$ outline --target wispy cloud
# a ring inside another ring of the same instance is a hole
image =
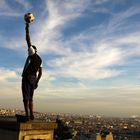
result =
[[[63,46],[62,43],[62,35],[61,31],[63,28],[68,26],[69,22],[70,22],[82,15],[82,14],[89,4],[89,0],[87,1],[82,0],[80,3],[75,1],[60,1],[56,2],[52,1],[46,1],[47,5],[46,10],[47,8],[48,14],[48,15],[45,20],[40,22],[42,24],[39,26],[43,27],[41,29],[36,27],[36,35],[34,38],[36,39],[34,39],[39,46],[41,46],[41,52],[51,52],[56,53],[65,54],[65,52],[69,53],[70,49]],[[61,48],[63,49],[60,49]]]
[[[72,37],[71,40],[68,40],[64,43],[60,43],[60,41],[58,40],[59,43],[56,45],[63,46],[64,49],[58,47],[58,52],[62,50],[65,54],[60,58],[55,59],[49,62],[48,62],[50,66],[54,67],[58,70],[54,71],[60,76],[60,75],[78,78],[79,79],[81,78],[98,79],[113,77],[122,74],[121,71],[116,70],[111,68],[111,70],[109,67],[117,65],[119,66],[121,64],[126,62],[129,57],[134,56],[134,51],[136,54],[137,50],[138,49],[134,49],[132,54],[130,46],[132,46],[136,44],[139,44],[139,40],[137,35],[133,36],[135,31],[125,33],[122,35],[116,34],[116,32],[126,26],[127,19],[139,13],[139,9],[133,7],[121,13],[114,14],[110,20],[109,24],[104,26],[108,28],[103,28],[103,26],[101,26],[101,30],[99,27],[98,29],[100,37],[92,42],[92,36],[96,38],[98,36],[94,36],[93,32],[84,32],[82,33],[78,36]],[[79,48],[81,47],[82,49],[78,52],[73,51],[73,46]],[[90,46],[84,44],[85,40],[89,40],[92,45]],[[66,44],[70,51],[65,51]],[[122,47],[129,43],[129,46],[125,48]],[[132,24],[132,26],[128,25],[130,27],[134,26]],[[128,52],[130,53],[125,53]]]
[[[14,71],[16,70],[12,70],[1,67],[0,70],[0,76],[1,74],[0,79],[1,84],[0,87],[0,93],[1,97],[9,97],[16,96],[14,97],[21,96],[20,93],[19,95],[21,88],[20,90],[20,85],[21,77],[19,77],[19,75]]]
[[[26,10],[30,8],[31,8],[31,7],[30,3],[25,0],[15,0],[15,1],[17,5],[17,6],[13,8],[10,4],[11,3],[6,0],[1,0],[0,3],[0,16],[21,16],[23,14],[21,10],[21,8]],[[22,7],[19,9],[18,6]]]
[[[123,12],[115,13],[112,12],[112,16],[111,17],[108,25],[106,31],[107,33],[111,32],[109,33],[113,32],[112,33],[123,30],[123,28],[125,29],[127,25],[127,29],[130,28],[134,27],[133,28],[133,30],[137,31],[136,30],[134,26],[133,25],[135,24],[129,24],[129,18],[134,18],[132,17],[140,13],[140,10],[138,6],[133,6],[135,7],[131,7],[124,11]]]
[[[46,62],[49,66],[53,68],[50,72],[51,77],[55,79],[59,76],[66,77],[71,77],[79,79],[87,79],[96,80],[100,79],[109,78],[123,74],[123,71],[113,68],[114,66],[118,66],[126,63],[128,58],[133,56],[139,52],[139,43],[140,43],[138,38],[139,34],[135,29],[128,32],[120,33],[115,34],[120,29],[124,29],[127,22],[129,29],[134,25],[128,24],[127,20],[140,12],[139,8],[132,7],[124,11],[121,11],[116,14],[110,11],[111,12],[107,14],[111,14],[110,18],[108,19],[108,23],[103,23],[98,26],[93,26],[86,30],[81,31],[79,34],[74,35],[70,37],[64,41],[62,31],[64,27],[69,29],[69,25],[79,17],[84,16],[84,11],[88,9],[93,1],[84,1],[78,2],[74,1],[59,1],[55,2],[46,0],[46,9],[43,10],[48,12],[47,16],[41,21],[37,23],[35,21],[31,27],[34,31],[33,35],[31,32],[32,39],[34,44],[38,45],[38,51],[43,54],[56,54],[60,57],[55,57],[51,60],[46,60]],[[24,45],[26,41],[20,38],[15,40],[10,40],[11,43],[6,46],[12,49],[19,49],[19,44]],[[101,1],[96,1],[93,5],[100,5],[109,1],[105,0]],[[25,6],[21,1],[16,1],[23,5],[26,9],[29,4],[25,2]],[[4,7],[8,7],[3,0]],[[131,51],[131,46],[133,46],[133,51]],[[101,10],[103,12],[104,7],[102,7]],[[130,46],[125,46],[128,44]]]
[[[25,0],[15,0],[18,4],[22,6],[25,10],[28,10],[32,8],[32,6],[29,1]]]
[[[3,68],[0,68],[0,73],[1,77],[0,75],[0,81],[1,81],[11,78],[16,78],[16,74],[15,71]]]
[[[108,68],[106,68],[116,64],[118,64],[122,59],[121,50],[119,49],[110,47],[103,45],[104,46],[99,46],[96,51],[87,52],[73,53],[70,55],[69,53],[68,55],[61,58],[58,58],[51,61],[49,63],[50,66],[55,68],[56,70],[57,75],[67,77],[74,77],[80,79],[80,78],[89,79],[100,79],[109,77],[116,76],[121,73],[118,71],[112,70]]]
[[[47,1],[48,18],[42,24],[42,29],[37,29],[35,37],[34,37],[37,43],[40,48],[40,52],[45,53],[53,53],[61,55],[61,57],[55,58],[53,60],[47,61],[48,65],[54,68],[51,71],[52,75],[56,76],[55,78],[59,76],[66,77],[71,77],[79,79],[90,79],[95,80],[113,77],[123,74],[121,70],[117,70],[112,66],[118,66],[122,64],[126,63],[128,58],[134,55],[139,47],[135,47],[131,53],[129,51],[132,48],[126,47],[124,48],[122,47],[128,44],[134,46],[135,44],[139,44],[139,39],[136,37],[135,39],[133,36],[137,30],[133,30],[130,32],[123,33],[122,35],[116,33],[120,29],[122,29],[126,27],[127,20],[140,12],[138,7],[132,7],[124,11],[122,11],[116,14],[112,12],[108,24],[103,24],[92,29],[86,30],[87,31],[82,31],[79,35],[73,36],[68,40],[63,41],[62,31],[63,27],[67,26],[74,20],[83,15],[84,10],[88,8],[90,1],[86,4],[85,1],[79,2],[72,1],[70,2],[66,1],[60,2]],[[96,1],[95,5],[104,3],[109,1]],[[128,23],[129,28],[133,27]],[[90,44],[86,44],[85,42],[90,42]],[[77,51],[75,51],[77,47]],[[125,52],[129,52],[127,54]]]

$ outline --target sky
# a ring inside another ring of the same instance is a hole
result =
[[[0,108],[14,108],[23,110],[22,94],[21,89],[22,71],[27,55],[27,46],[25,38],[25,28],[24,13],[32,12],[35,17],[34,22],[30,24],[30,33],[32,44],[38,48],[38,53],[41,57],[43,61],[43,74],[38,87],[34,94],[34,110],[41,112],[71,113],[78,114],[87,114],[125,117],[136,116],[140,117],[140,0],[56,0],[1,0],[0,3],[0,72]]]

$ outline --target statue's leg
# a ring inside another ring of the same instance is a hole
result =
[[[30,115],[30,119],[33,120],[34,120],[33,109],[33,101],[31,100],[30,99],[29,104]]]
[[[29,101],[27,100],[22,101],[24,102],[24,107],[27,118],[29,114],[28,112],[29,106]]]

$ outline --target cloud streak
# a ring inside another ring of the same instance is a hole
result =
[[[113,77],[123,74],[123,71],[113,68],[113,66],[117,66],[122,65],[126,63],[128,58],[133,56],[139,52],[139,39],[135,36],[140,34],[133,31],[128,33],[124,33],[121,37],[120,34],[115,34],[119,28],[123,28],[127,22],[127,19],[132,17],[140,12],[138,8],[132,7],[124,11],[120,12],[116,14],[111,13],[111,17],[108,24],[102,24],[97,28],[93,26],[89,29],[83,31],[79,34],[71,37],[67,40],[63,40],[63,36],[62,32],[64,27],[69,28],[68,24],[74,21],[79,17],[84,16],[84,12],[90,5],[91,1],[89,0],[85,2],[84,0],[80,2],[71,1],[71,2],[65,0],[63,3],[60,1],[56,2],[50,1],[46,1],[46,8],[47,9],[43,10],[48,12],[47,17],[47,21],[46,19],[41,22],[39,28],[34,28],[39,26],[33,26],[34,30],[33,40],[39,47],[39,52],[43,54],[55,54],[60,57],[55,57],[51,60],[46,60],[46,62],[49,66],[53,68],[53,70],[51,69],[50,73],[55,76],[54,79],[58,78],[58,75],[62,77],[71,77],[79,79],[88,79],[95,80]],[[14,43],[14,50],[19,48],[18,42],[13,40],[12,46],[6,45],[11,49]],[[94,6],[103,4],[109,1],[96,1]],[[29,6],[29,3],[22,4],[21,1],[16,1],[21,4],[26,8]],[[20,44],[25,44],[19,38]],[[130,44],[133,48],[133,51],[130,51]],[[129,47],[122,47],[129,44]],[[5,1],[3,1],[3,5],[5,5]],[[84,42],[91,42],[88,44]],[[128,26],[132,26],[129,23]],[[125,53],[127,50],[127,54]]]
[[[76,3],[72,1],[70,2],[66,1],[62,4],[61,2],[55,3],[51,1],[47,1],[48,16],[48,20],[44,22],[42,27],[42,31],[36,38],[38,39],[38,43],[41,47],[41,52],[54,53],[62,56],[46,62],[50,65],[49,66],[54,68],[53,75],[57,75],[67,77],[72,77],[80,79],[91,79],[95,80],[113,77],[123,74],[121,73],[123,72],[109,67],[116,66],[125,63],[129,57],[135,54],[129,53],[126,56],[123,46],[126,44],[132,44],[132,46],[140,42],[137,37],[135,40],[133,37],[133,41],[130,41],[129,38],[132,38],[133,31],[126,35],[124,33],[123,36],[113,34],[120,28],[124,27],[127,19],[139,13],[139,9],[137,7],[134,11],[134,7],[131,8],[123,12],[118,13],[113,15],[108,24],[103,25],[94,32],[98,33],[99,38],[97,40],[93,34],[93,30],[89,30],[81,32],[80,34],[72,37],[68,40],[64,41],[62,38],[62,29],[71,22],[82,16],[84,11],[89,5],[84,3],[84,0],[80,3]],[[91,45],[85,45],[85,41],[89,41]],[[137,53],[137,47],[132,51]],[[107,2],[105,1],[98,1],[98,4],[102,2]],[[129,52],[129,48],[125,49]],[[79,49],[77,52],[75,48]]]
[[[11,3],[6,0],[1,0],[0,3],[0,16],[7,16],[5,17],[10,16],[17,17],[18,16],[22,16],[22,15],[21,7],[19,10],[18,6],[23,7],[22,8],[22,9],[26,10],[30,8],[31,8],[31,7],[30,3],[25,0],[15,0],[15,1],[17,5],[17,7],[13,8],[9,3]]]
[[[0,81],[1,81],[11,78],[16,78],[16,74],[15,71],[3,68],[0,68],[0,73],[1,77],[0,75]]]

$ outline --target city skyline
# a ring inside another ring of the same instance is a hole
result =
[[[37,1],[16,0],[12,1],[8,0],[1,0],[0,5],[0,16],[1,20],[0,27],[0,39],[1,43],[0,60],[0,91],[1,97],[0,102],[0,106],[5,107],[22,109],[21,75],[27,54],[27,47],[25,39],[25,27],[24,14],[31,11],[35,17],[35,21],[30,26],[30,32],[32,44],[33,44],[38,48],[38,52],[43,61],[43,74],[38,87],[34,94],[35,111],[48,112],[61,112],[83,114],[96,114],[108,116],[122,116],[126,117],[134,115],[136,116],[140,116],[139,107],[140,109],[140,65],[140,43],[139,39],[140,33],[140,1],[136,0],[118,0],[114,1],[110,0],[82,0],[79,2],[75,0],[35,0]]]

